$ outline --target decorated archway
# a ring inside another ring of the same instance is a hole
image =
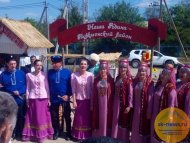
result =
[[[141,27],[134,25],[121,22],[95,22],[78,25],[74,27],[68,29],[64,28],[66,23],[64,19],[58,19],[50,25],[50,38],[52,39],[56,37],[58,38],[58,43],[60,46],[64,46],[75,42],[83,42],[87,40],[94,39],[103,38],[107,38],[122,39],[139,43],[152,47],[156,45],[158,37],[162,40],[166,39],[167,27],[166,29],[166,24],[156,19],[150,19],[148,22],[148,27],[146,28]]]

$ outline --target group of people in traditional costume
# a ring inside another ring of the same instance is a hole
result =
[[[118,59],[118,75],[115,80],[110,73],[108,60],[99,60],[99,56],[93,53],[90,57],[92,63],[92,67],[88,68],[89,64],[87,59],[83,58],[81,59],[78,71],[73,73],[69,70],[62,67],[62,56],[52,56],[51,58],[53,69],[50,69],[46,75],[42,70],[42,62],[36,59],[33,64],[34,71],[25,75],[23,71],[16,69],[16,61],[12,58],[7,61],[8,69],[0,75],[0,83],[1,89],[13,96],[18,105],[18,112],[16,128],[14,133],[25,141],[29,140],[33,140],[41,143],[47,138],[56,140],[62,134],[64,126],[64,119],[66,123],[66,131],[65,140],[73,138],[77,141],[84,140],[93,137],[108,136],[120,140],[124,143],[156,143],[162,141],[156,134],[154,128],[154,121],[159,112],[169,107],[178,107],[186,113],[190,118],[190,65],[183,65],[179,71],[179,77],[180,81],[176,82],[174,66],[166,66],[161,73],[156,84],[152,80],[150,76],[150,69],[147,63],[142,62],[134,79],[130,72],[129,61],[125,58]],[[71,125],[71,113],[70,98],[72,97],[74,112],[74,118],[72,128]],[[59,117],[60,105],[62,110],[62,122]],[[24,95],[26,91],[26,97]],[[25,112],[25,107],[27,107]]]

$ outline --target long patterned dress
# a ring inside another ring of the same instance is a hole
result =
[[[93,83],[94,77],[92,73],[88,72],[86,72],[86,74],[82,76],[79,72],[78,72],[71,74],[71,83],[73,95],[74,93],[76,97],[77,107],[75,111],[74,119],[73,124],[72,132],[72,136],[77,139],[82,140],[91,137],[92,133],[92,129],[91,125],[92,125],[91,115],[90,106],[91,108],[90,102],[91,104],[92,93]]]
[[[177,85],[177,94],[178,104],[178,108],[180,108],[182,110],[190,117],[190,82],[188,82],[184,84],[180,83]]]
[[[48,84],[47,77],[44,72],[40,72],[37,76],[33,73],[29,73],[26,75],[27,83],[26,97],[27,97],[29,106],[27,109],[24,128],[22,133],[24,142],[25,141],[30,141],[28,140],[36,141],[39,143],[43,142],[46,139],[52,139],[53,137],[54,131],[52,125],[51,115],[50,114],[48,102],[49,94],[49,88]]]
[[[160,142],[158,138],[155,133],[154,128],[154,124],[156,117],[160,111],[166,108],[171,107],[176,107],[177,105],[177,95],[174,85],[173,85],[169,83],[165,86],[159,85],[156,87],[153,99],[154,99],[153,102],[153,109],[151,121],[151,143],[158,143]]]
[[[135,84],[134,85],[134,92],[133,96],[134,100],[134,109],[133,113],[132,130],[131,143],[149,143],[150,129],[150,120],[148,117],[151,113],[152,100],[154,88],[154,85],[150,78],[145,78],[147,79],[143,82],[138,82]]]
[[[114,82],[112,77],[110,76],[108,76],[107,80],[99,78],[101,77],[99,75],[97,78],[96,76],[94,83],[94,87],[93,92],[94,90],[93,99],[93,109],[92,114],[93,132],[93,136],[111,136],[112,117],[113,112],[112,107],[113,109],[113,92]]]
[[[180,82],[180,83],[177,84],[177,94],[178,104],[178,108],[179,108],[185,112],[188,116],[190,119],[190,82],[184,83],[184,84]],[[183,141],[187,140],[190,140],[190,131],[189,133],[185,140]]]
[[[132,109],[133,95],[133,91],[131,78],[127,77],[123,79],[122,80],[119,76],[116,78],[115,87],[115,91],[113,109],[113,114],[112,133],[112,137],[120,139],[123,143],[128,143],[129,141],[129,135],[131,123],[131,111],[128,113],[124,113],[124,112],[127,107],[131,107]]]

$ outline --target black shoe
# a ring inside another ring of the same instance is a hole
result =
[[[21,141],[22,141],[22,134],[18,134],[17,136],[16,134],[16,140]]]
[[[80,140],[73,137],[72,141],[74,142],[78,142],[79,143],[80,141]]]
[[[59,131],[59,137],[64,138],[64,136],[65,136],[63,132]]]
[[[73,139],[74,138],[70,135],[66,135],[65,140],[67,140],[68,141]]]
[[[59,135],[58,131],[57,133],[54,133],[53,138],[53,140],[57,140]]]

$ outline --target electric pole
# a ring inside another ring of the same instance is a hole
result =
[[[167,10],[168,16],[169,14],[170,21],[173,26],[175,32],[178,40],[183,52],[186,59],[187,59],[187,56],[184,48],[181,40],[176,27],[171,14],[167,5],[166,0],[163,0],[166,8]]]
[[[159,20],[162,21],[162,0],[160,0],[160,9],[159,16]],[[161,46],[160,41],[161,43],[160,37],[158,37],[158,50],[160,53],[160,48]]]
[[[48,8],[46,1],[44,3],[44,8],[39,21],[38,24],[39,27],[41,27],[41,23],[42,25],[43,21],[46,27],[45,32],[44,30],[47,39],[49,39],[49,29],[48,16],[48,10],[47,12]]]
[[[65,18],[67,23],[66,24],[66,29],[68,29],[68,25],[69,21],[68,14],[69,10],[68,5],[68,0],[65,0],[65,6],[64,13],[66,13],[66,16],[65,14],[63,18]],[[66,45],[66,54],[68,54],[68,45]]]
[[[83,0],[83,24],[88,23],[88,0]],[[81,44],[83,44],[83,55],[85,55],[86,51],[85,53],[86,49],[87,47],[88,49],[88,41],[85,41]]]
[[[88,0],[83,0],[83,22],[84,24],[88,22]]]
[[[68,0],[65,0],[65,2],[63,6],[63,9],[61,9],[61,13],[60,18],[62,18],[66,19],[66,23],[67,21],[66,25],[66,29],[68,29],[68,19],[69,21],[68,16]],[[56,44],[55,53],[56,55],[58,52],[59,45],[57,40]],[[65,46],[66,50],[66,54],[68,54],[68,45]],[[62,55],[64,55],[64,47],[62,47]]]

